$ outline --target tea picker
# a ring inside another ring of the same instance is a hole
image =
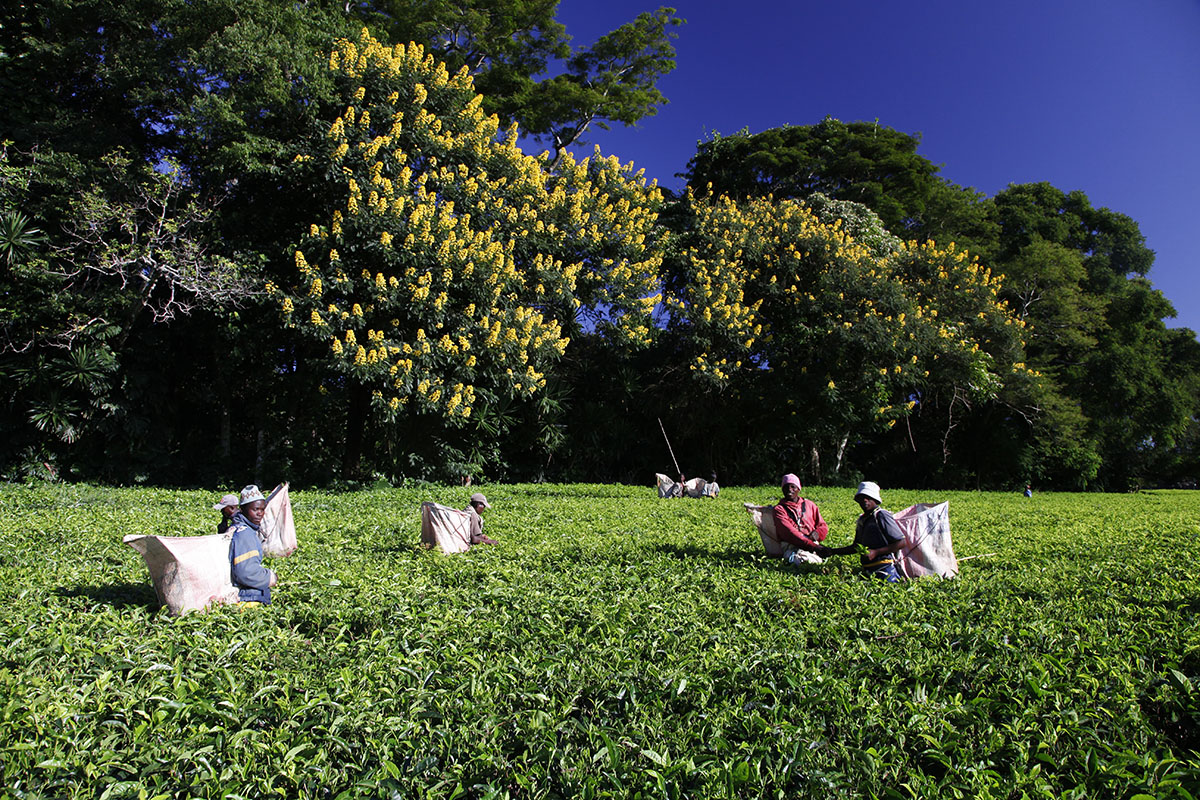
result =
[[[679,467],[670,442],[660,418],[656,418],[659,424],[678,476],[678,482],[661,473],[656,473],[656,482],[660,498],[684,497],[717,497],[719,490],[715,473],[711,473],[708,481],[698,477],[687,480]]]

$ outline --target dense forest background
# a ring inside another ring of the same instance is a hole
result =
[[[1193,331],[1166,327],[1173,308],[1147,277],[1154,259],[1133,219],[1045,183],[1011,185],[991,198],[949,182],[918,151],[919,139],[879,124],[835,121],[713,137],[697,146],[681,196],[663,192],[614,156],[577,159],[594,127],[637,123],[665,102],[655,82],[674,67],[672,39],[687,32],[672,8],[653,10],[581,48],[555,20],[557,0],[339,2],[255,0],[41,0],[0,9],[0,425],[0,476],[219,487],[286,477],[298,484],[333,486],[379,481],[537,480],[649,482],[654,472],[716,473],[722,483],[765,483],[790,470],[813,482],[847,483],[865,475],[891,486],[1126,490],[1149,485],[1195,485],[1200,348]]]

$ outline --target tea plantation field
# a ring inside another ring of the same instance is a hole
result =
[[[220,493],[59,486],[0,488],[0,797],[213,797],[647,797],[793,797],[1200,798],[1200,492],[1105,495],[884,492],[887,508],[949,499],[956,552],[963,561],[961,577],[891,586],[857,576],[852,558],[798,570],[766,557],[741,503],[773,501],[775,489],[725,489],[717,500],[659,500],[648,486],[488,486],[487,533],[502,543],[453,557],[418,549],[420,500],[464,506],[467,492],[457,488],[344,493],[292,492],[301,550],[272,564],[281,577],[274,606],[258,609],[221,608],[176,619],[159,610],[145,565],[120,539],[130,532],[209,533],[217,518],[208,508]],[[846,488],[811,488],[839,544],[849,543],[857,510]]]

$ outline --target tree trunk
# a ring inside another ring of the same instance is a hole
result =
[[[222,464],[227,466],[231,463],[232,451],[232,418],[230,393],[227,389],[217,392],[216,397],[219,407],[218,453]],[[222,359],[224,354],[215,347],[211,349],[213,375],[220,375],[224,374]]]
[[[843,462],[844,452],[848,442],[849,434],[847,430],[842,436],[838,444],[836,452],[836,458],[834,470],[834,475],[839,477],[841,467]]]
[[[370,400],[370,392],[365,386],[353,385],[349,389],[345,450],[343,456],[342,472],[345,479],[354,480],[360,477],[364,435]]]
[[[819,484],[822,482],[819,451],[815,443],[811,446],[810,457],[810,472],[814,481]]]

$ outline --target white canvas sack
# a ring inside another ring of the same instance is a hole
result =
[[[897,570],[902,577],[911,578],[933,575],[950,579],[958,574],[958,563],[953,550],[950,528],[948,502],[937,504],[917,504],[893,515],[905,537],[905,542],[897,556],[896,563]]]
[[[470,549],[470,512],[452,508],[427,501],[422,503],[422,523],[421,542],[428,547],[437,547],[444,553],[461,553]]]
[[[160,603],[167,606],[172,615],[178,616],[190,611],[203,609],[209,605],[238,601],[238,592],[231,582],[229,554],[232,535],[228,533],[189,537],[145,535],[128,535],[122,540],[143,556]]]
[[[268,497],[263,519],[260,526],[260,537],[264,556],[286,557],[297,549],[297,540],[289,493],[289,484],[285,482],[276,487]]]
[[[683,487],[667,476],[660,473],[656,473],[656,480],[659,498],[669,498],[682,496]]]
[[[773,513],[774,505],[757,505],[749,503],[744,503],[744,508],[749,514],[752,521],[759,533],[767,555],[773,557],[784,557],[784,547],[779,540],[776,534]]]

